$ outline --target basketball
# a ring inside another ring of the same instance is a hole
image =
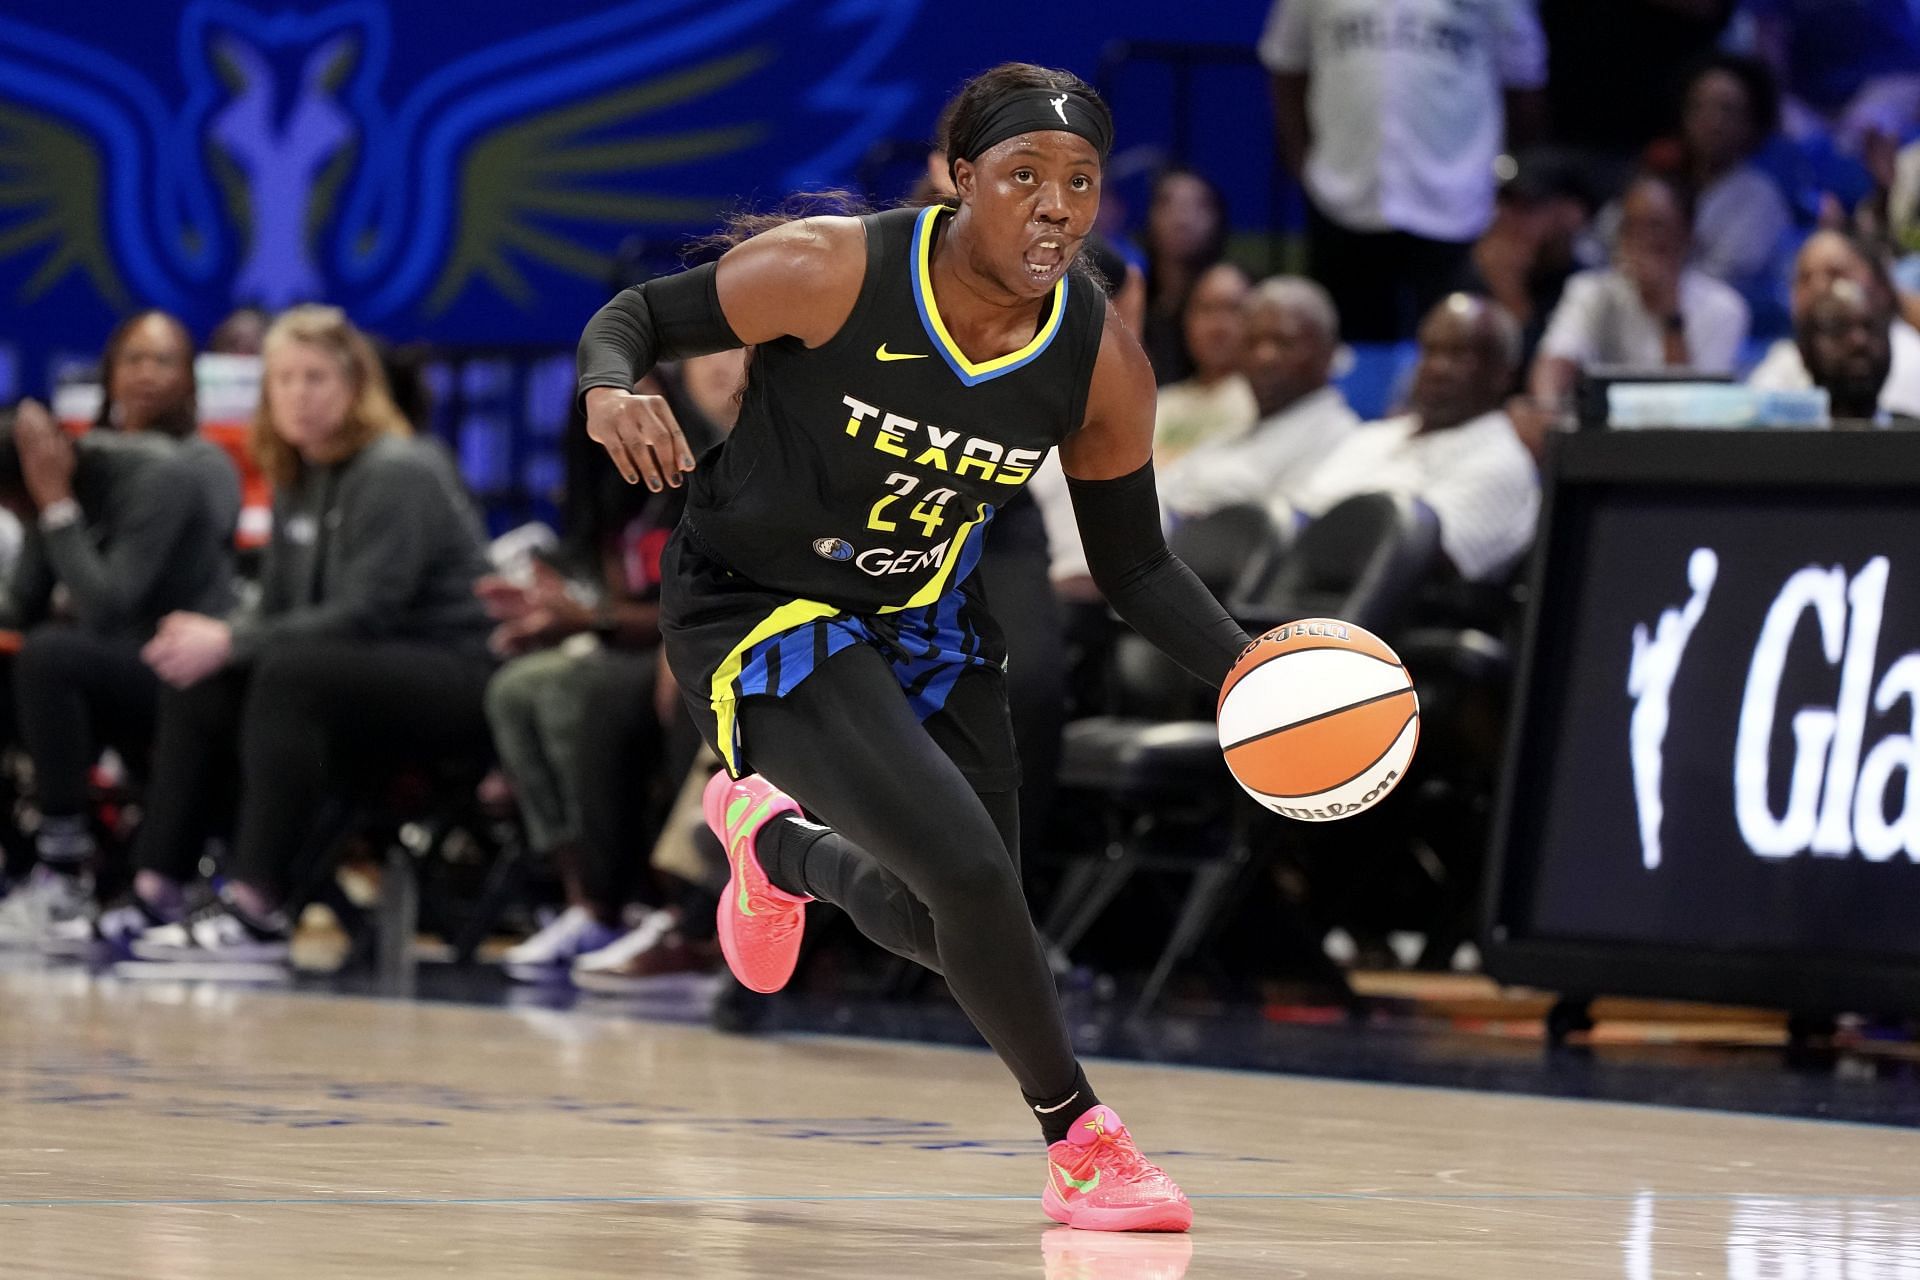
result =
[[[1222,687],[1218,707],[1219,738],[1230,770],[1241,786],[1260,804],[1284,816],[1309,821],[1326,821],[1352,816],[1380,802],[1405,775],[1419,737],[1419,703],[1408,671],[1391,648],[1367,630],[1338,620],[1316,618],[1290,623],[1264,633],[1243,652]]]

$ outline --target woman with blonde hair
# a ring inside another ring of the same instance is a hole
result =
[[[287,871],[323,799],[340,784],[342,767],[459,751],[486,739],[483,694],[492,665],[485,646],[489,622],[472,589],[486,567],[482,529],[443,451],[414,437],[392,401],[372,347],[339,309],[305,305],[282,314],[265,335],[263,389],[251,443],[276,490],[258,607],[229,620],[182,612],[166,617],[143,657],[164,682],[149,806],[133,852],[137,871],[133,903],[102,918],[99,933],[147,960],[284,961],[288,953]],[[218,796],[231,778],[238,781],[239,801],[227,881],[219,900],[183,920],[184,897],[207,835],[219,823]]]

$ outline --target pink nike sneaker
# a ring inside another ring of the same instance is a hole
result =
[[[723,770],[710,779],[703,793],[704,817],[727,851],[731,873],[717,910],[718,938],[728,966],[741,983],[757,993],[772,993],[781,990],[793,975],[803,934],[805,904],[813,899],[790,894],[772,885],[758,861],[754,846],[755,836],[769,821],[783,813],[800,813],[799,805],[756,773],[733,782]]]
[[[1076,1120],[1067,1138],[1048,1147],[1048,1184],[1043,1195],[1043,1212],[1057,1222],[1082,1230],[1185,1232],[1191,1227],[1192,1211],[1186,1196],[1164,1172],[1143,1157],[1118,1115],[1103,1104],[1089,1109]]]

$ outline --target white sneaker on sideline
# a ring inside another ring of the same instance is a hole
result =
[[[41,950],[48,955],[84,959],[99,950],[109,951],[123,958],[131,954],[131,944],[149,931],[176,921],[158,915],[130,896],[117,904],[103,909],[95,916],[81,916],[54,924],[42,939]]]
[[[586,908],[574,904],[529,938],[502,953],[501,963],[509,978],[525,982],[552,982],[564,979],[575,959],[609,945],[619,936],[616,930],[599,922]]]
[[[256,928],[239,917],[218,900],[180,922],[151,928],[132,941],[130,949],[136,960],[163,963],[283,965],[290,964],[291,940],[289,934]]]
[[[580,956],[573,962],[572,971],[576,979],[582,974],[619,969],[640,954],[656,946],[677,927],[678,921],[673,911],[655,910],[647,913],[639,924],[606,946]]]
[[[36,865],[26,881],[0,901],[0,949],[35,948],[41,945],[55,926],[77,919],[84,922],[90,913],[93,882],[90,874],[65,875],[41,864]]]

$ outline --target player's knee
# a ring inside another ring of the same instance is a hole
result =
[[[1020,900],[1022,895],[1018,877],[997,836],[990,828],[963,845],[957,841],[942,851],[929,871],[926,891],[927,903],[937,917],[945,907],[960,906],[971,910],[994,904]]]

